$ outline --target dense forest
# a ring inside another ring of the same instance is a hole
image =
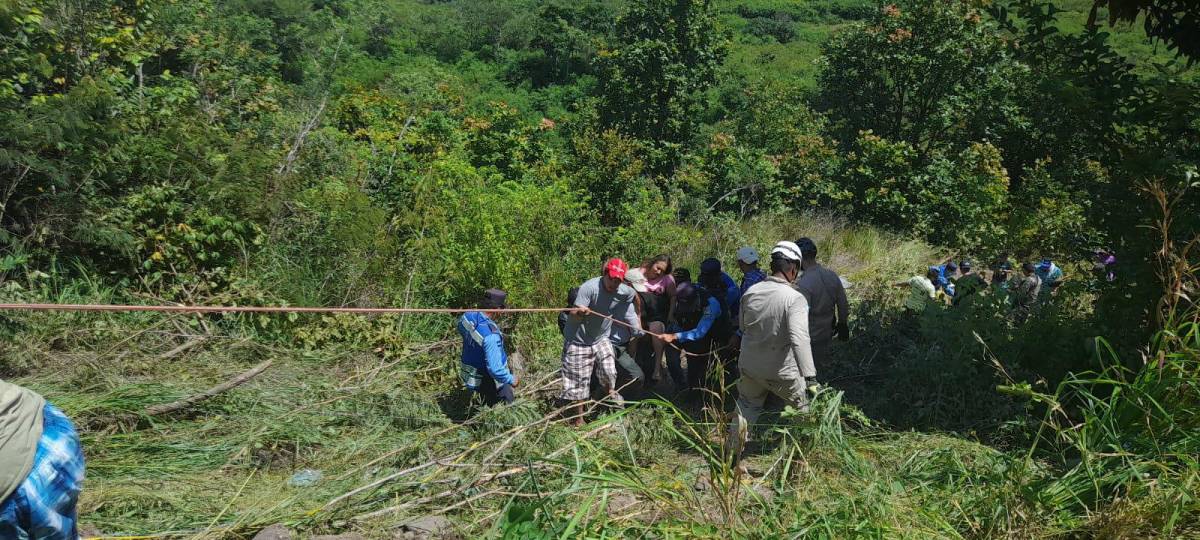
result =
[[[581,431],[551,421],[551,394],[531,383],[514,406],[478,409],[458,399],[455,322],[445,315],[403,316],[0,312],[0,376],[39,390],[79,424],[90,467],[79,509],[83,523],[110,534],[243,539],[276,522],[306,534],[354,532],[386,539],[416,515],[444,514],[455,534],[510,538],[1185,537],[1200,535],[1200,400],[1200,283],[1200,8],[1188,1],[1061,0],[646,0],[6,0],[0,4],[0,302],[303,306],[469,307],[484,287],[504,287],[515,307],[556,307],[610,255],[637,261],[668,252],[684,267],[714,255],[731,267],[735,249],[810,235],[826,263],[852,282],[852,340],[837,346],[813,417],[764,427],[755,485],[734,482],[709,435],[721,412],[660,400],[601,414]],[[1068,278],[1031,320],[1014,318],[1004,295],[988,295],[969,305],[926,310],[915,328],[899,321],[903,295],[888,286],[949,258],[987,265],[999,258],[1057,261]],[[562,342],[550,316],[522,315],[511,334],[529,359],[530,382],[555,371]],[[187,396],[268,359],[275,364],[253,382],[178,415],[146,416],[145,407]],[[1092,271],[1097,248],[1117,254],[1115,280]],[[313,485],[290,481],[302,470],[324,471]]]

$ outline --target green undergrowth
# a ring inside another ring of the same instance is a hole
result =
[[[1180,329],[1166,354],[1167,378],[1138,375],[1109,354],[1094,372],[1065,378],[1056,391],[1019,362],[992,356],[983,339],[999,353],[1010,353],[975,312],[931,311],[922,323],[957,330],[925,335],[900,323],[895,310],[906,292],[886,287],[939,258],[929,246],[818,216],[771,216],[690,233],[663,247],[685,266],[749,243],[764,251],[778,238],[814,237],[827,263],[851,280],[855,341],[837,347],[810,415],[774,410],[764,416],[749,445],[749,475],[738,475],[721,450],[728,395],[703,407],[695,400],[677,400],[671,391],[620,410],[596,406],[584,428],[570,429],[554,416],[558,337],[550,316],[521,316],[512,335],[528,361],[516,405],[489,409],[472,402],[457,383],[457,337],[448,314],[356,320],[310,316],[264,326],[256,318],[157,314],[7,313],[4,320],[4,371],[61,407],[80,426],[89,470],[80,508],[83,523],[109,537],[248,538],[275,522],[307,535],[357,531],[370,538],[391,538],[401,523],[430,514],[444,515],[464,537],[543,538],[960,538],[1185,535],[1197,531],[1195,391],[1196,329]],[[6,301],[144,302],[83,280],[58,284],[52,276],[5,288]],[[269,359],[273,365],[246,384],[173,413],[149,416],[144,409],[196,394]],[[294,474],[319,470],[319,480],[298,486]],[[318,340],[304,338],[321,326],[339,329]],[[1032,332],[1004,321],[1003,331]],[[1142,417],[1154,420],[1144,428],[1130,429]]]

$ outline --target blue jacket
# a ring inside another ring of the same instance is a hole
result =
[[[947,274],[947,270],[946,265],[939,265],[935,267],[937,270],[939,275],[935,285],[937,288],[945,291],[947,295],[953,297],[955,294],[955,285]]]
[[[738,316],[740,309],[740,299],[750,287],[766,279],[767,275],[763,270],[756,268],[745,274],[740,287],[738,286],[736,296],[731,294],[727,304],[731,312],[731,319],[735,327],[738,325]]]
[[[459,318],[458,330],[463,339],[462,364],[462,377],[464,384],[471,389],[477,389],[484,374],[495,380],[497,386],[510,385],[515,381],[507,365],[507,356],[503,343],[503,337],[497,325],[481,312],[467,312]]]
[[[731,312],[736,310],[735,306],[739,304],[742,291],[737,283],[726,273],[722,271],[722,281],[726,288],[725,301],[725,305],[730,306]]]
[[[695,328],[685,331],[677,333],[677,339],[680,344],[698,340],[704,338],[712,327],[717,318],[721,315],[721,311],[720,302],[715,298],[709,295],[707,303],[702,316]]]

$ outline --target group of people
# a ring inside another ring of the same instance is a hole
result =
[[[963,260],[957,264],[952,261],[929,267],[924,275],[915,276],[893,286],[910,288],[910,294],[905,303],[905,311],[911,315],[922,312],[928,306],[948,303],[957,306],[969,301],[973,296],[989,289],[1008,296],[1019,320],[1023,320],[1066,281],[1062,269],[1049,258],[1044,258],[1038,263],[1027,261],[1021,263],[1019,276],[1014,277],[1013,266],[1006,257],[1001,257],[992,265],[990,281],[976,272],[970,260]],[[1102,270],[1112,276],[1114,271],[1111,266],[1115,264],[1115,258],[1106,253],[1111,262]]]
[[[632,268],[619,257],[605,260],[599,274],[568,292],[568,305],[558,318],[563,337],[561,360],[562,398],[572,423],[583,424],[584,404],[592,396],[617,404],[625,402],[621,392],[637,395],[668,375],[676,388],[690,395],[705,390],[719,393],[735,378],[737,411],[730,427],[730,445],[739,451],[770,392],[801,410],[807,409],[806,388],[815,381],[817,367],[828,362],[832,339],[849,339],[849,308],[843,279],[817,262],[817,246],[810,238],[781,242],[772,247],[767,270],[761,269],[759,252],[749,245],[736,251],[740,283],[727,274],[717,257],[701,261],[694,282],[690,269],[674,267],[671,256],[657,255]],[[495,316],[506,307],[506,292],[488,288],[477,310],[463,314],[457,326],[463,338],[462,375],[464,386],[478,393],[487,403],[512,402],[517,379],[507,365],[507,352]]]

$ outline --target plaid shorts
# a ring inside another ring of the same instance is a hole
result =
[[[44,409],[44,428],[36,450],[32,471],[23,482],[0,506],[0,538],[18,540],[36,539],[53,540],[74,540],[78,537],[76,529],[76,503],[81,490],[84,473],[84,457],[78,436],[72,423],[61,411],[47,403]]]
[[[590,379],[594,366],[600,384],[609,390],[614,389],[616,380],[615,357],[611,343],[606,339],[601,339],[591,346],[565,345],[562,357],[562,399],[574,401],[588,399],[590,394]]]

